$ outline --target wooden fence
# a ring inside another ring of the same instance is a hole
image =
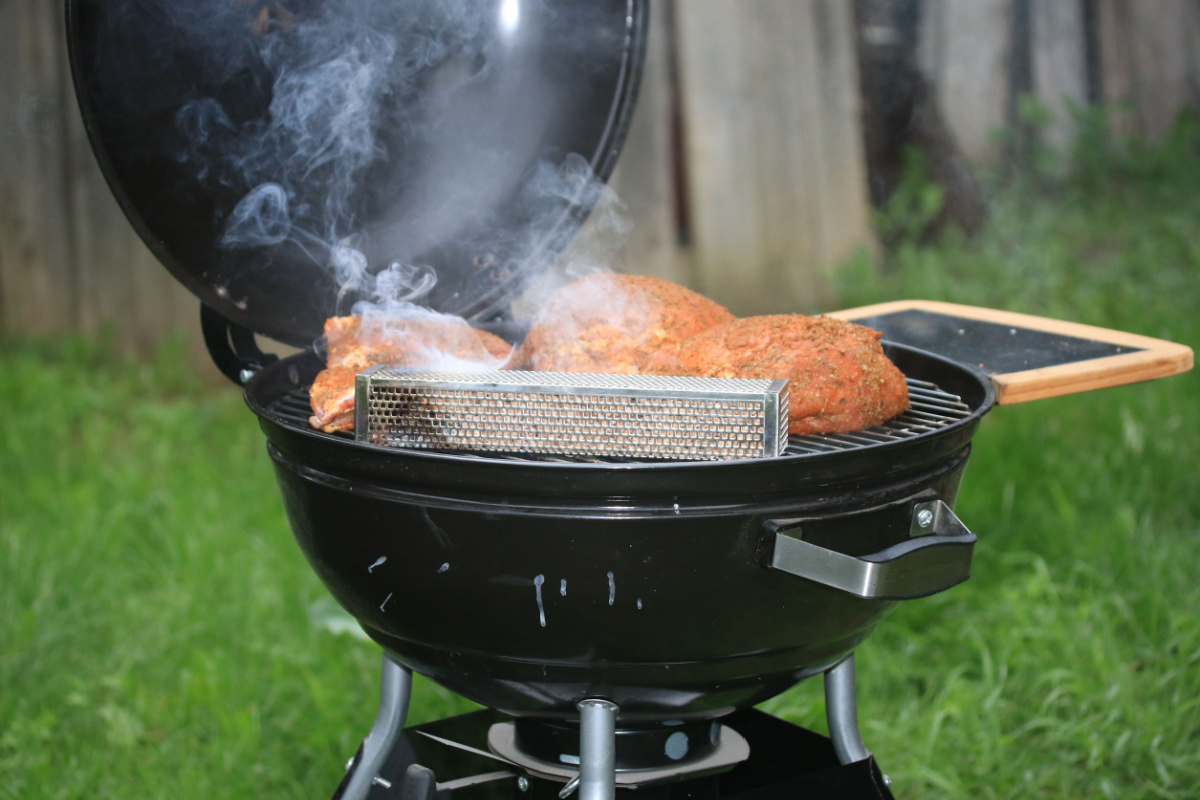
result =
[[[689,0],[653,6],[651,50],[633,130],[613,183],[636,224],[623,268],[635,272],[648,272],[683,282],[721,301],[740,314],[817,308],[830,303],[824,271],[871,241],[859,107],[852,6],[842,0]]]
[[[191,360],[209,376],[215,375],[198,336],[199,303],[166,272],[133,232],[109,191],[88,144],[74,96],[67,62],[62,5],[50,0],[6,0],[0,3],[0,327],[14,333],[51,333],[78,329],[93,336],[107,329],[121,346],[146,353],[168,334],[188,335]]]
[[[1200,4],[1192,0],[921,0],[920,62],[934,84],[940,106],[964,154],[976,161],[999,158],[1004,151],[995,131],[1018,124],[1017,97],[1031,95],[1048,112],[1049,120],[1041,131],[1045,144],[1062,148],[1075,136],[1074,110],[1102,104],[1115,131],[1154,140],[1162,138],[1182,109],[1200,110]]]
[[[863,12],[869,6],[917,19],[914,58],[931,83],[941,112],[962,153],[977,163],[1005,155],[994,133],[1015,123],[1018,95],[1031,93],[1050,113],[1042,134],[1050,145],[1063,146],[1073,138],[1072,107],[1103,101],[1128,110],[1113,117],[1118,130],[1160,138],[1180,109],[1200,107],[1200,2],[1184,0],[653,0],[651,46],[633,129],[613,181],[635,226],[618,266],[626,271],[655,274],[693,286],[744,314],[829,307],[827,270],[858,248],[872,247],[859,87],[859,46],[891,35]],[[198,303],[160,267],[125,222],[93,160],[74,101],[66,60],[61,6],[52,0],[6,0],[0,3],[0,326],[7,331],[42,333],[76,329],[93,334],[110,327],[120,345],[145,351],[170,332],[188,333],[195,362],[208,368],[197,334]]]

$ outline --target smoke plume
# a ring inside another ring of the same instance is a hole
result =
[[[139,64],[138,71],[171,68],[170,51],[190,52],[208,78],[173,115],[180,145],[174,159],[201,183],[231,201],[220,224],[219,247],[232,251],[292,245],[325,270],[337,284],[337,313],[416,318],[432,313],[422,307],[437,287],[443,305],[465,293],[479,295],[477,318],[492,314],[509,287],[527,284],[523,273],[544,271],[548,254],[562,250],[575,225],[562,223],[573,207],[597,207],[586,246],[574,246],[570,260],[560,264],[560,275],[579,275],[607,268],[612,251],[628,229],[612,191],[592,173],[586,156],[537,150],[554,137],[554,113],[573,100],[545,69],[537,52],[521,50],[520,36],[545,37],[557,14],[551,6],[529,0],[224,0],[129,0],[130,18],[153,19],[164,40],[161,64]],[[553,29],[558,46],[585,61],[602,35],[600,25]],[[479,275],[438,275],[429,264],[447,261],[476,266]],[[121,70],[119,44],[113,44],[114,69]]]

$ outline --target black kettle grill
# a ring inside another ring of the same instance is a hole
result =
[[[891,797],[888,785],[857,733],[853,651],[898,601],[943,590],[967,578],[974,539],[951,512],[978,422],[996,400],[992,383],[979,369],[901,344],[886,347],[909,381],[912,409],[884,426],[840,436],[793,437],[783,457],[737,462],[630,463],[387,450],[309,427],[307,388],[323,364],[311,347],[327,317],[348,311],[394,262],[436,271],[436,285],[422,280],[419,303],[512,336],[510,303],[575,234],[613,168],[632,114],[646,41],[647,0],[193,0],[67,0],[69,39],[77,95],[96,155],[127,217],[166,267],[201,299],[203,332],[217,365],[239,384],[262,425],[295,539],[327,587],[385,652],[380,714],[334,795],[341,798],[568,797],[603,800],[635,789],[638,797]],[[753,711],[755,704],[824,673],[831,739]],[[403,729],[412,669],[489,708],[466,716]],[[310,349],[281,361],[258,351],[253,333]]]

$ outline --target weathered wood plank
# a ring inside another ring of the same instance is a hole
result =
[[[1070,146],[1077,136],[1073,112],[1082,110],[1088,102],[1086,39],[1083,0],[1031,0],[1032,32],[1031,53],[1034,93],[1038,101],[1049,112],[1049,122],[1041,132],[1042,144],[1060,151]]]
[[[69,227],[64,155],[66,144],[63,83],[62,4],[28,0],[0,3],[0,107],[5,115],[0,126],[3,154],[0,158],[0,291],[2,323],[6,329],[30,333],[60,331],[73,327],[76,291]]]
[[[1135,128],[1135,118],[1132,113],[1132,97],[1133,71],[1128,12],[1128,4],[1122,0],[1095,0],[1097,19],[1097,42],[1099,53],[1101,99],[1104,104],[1110,130],[1119,135],[1133,134]]]
[[[1011,71],[1013,16],[1013,0],[925,0],[921,26],[920,62],[923,70],[934,85],[940,107],[949,126],[965,156],[972,161],[984,162],[996,159],[1003,152],[995,137],[996,131],[1007,126],[1011,97]]]
[[[645,68],[630,130],[611,183],[624,206],[623,212],[632,224],[618,267],[628,273],[653,275],[676,282],[686,282],[686,278],[680,274],[673,173],[672,102],[670,53],[673,28],[671,0],[657,0],[650,5],[650,25]]]
[[[1135,133],[1152,141],[1161,139],[1182,109],[1200,109],[1200,5],[1189,0],[1096,0],[1103,98],[1110,108],[1110,126],[1119,133]]]
[[[724,0],[688,0],[677,5],[678,43],[696,267],[700,289],[740,314],[815,309],[829,301],[825,276],[830,265],[871,241],[867,213],[866,184],[850,4],[817,0],[764,0],[754,3],[731,3]]]
[[[816,112],[823,128],[823,145],[818,164],[824,172],[823,194],[807,199],[822,213],[820,225],[823,263],[832,265],[844,259],[856,249],[874,243],[869,214],[869,198],[857,53],[857,35],[852,4],[839,0],[819,0],[814,7],[818,49],[820,104]],[[834,299],[832,295],[822,293],[819,304],[823,309]]]
[[[1127,3],[1132,59],[1132,93],[1134,97],[1139,134],[1153,141],[1163,137],[1181,110],[1198,106],[1191,71],[1192,49],[1200,44],[1189,39],[1193,29],[1191,22],[1197,12],[1195,4],[1189,0],[1141,0]]]

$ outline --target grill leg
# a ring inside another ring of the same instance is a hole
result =
[[[858,725],[854,653],[824,674],[824,685],[827,719],[832,741],[839,760],[843,765],[861,761],[871,756],[862,739]]]
[[[580,748],[579,800],[615,800],[615,721],[620,709],[614,703],[600,699],[588,699],[577,704],[581,715]]]
[[[394,661],[385,654],[383,658],[380,703],[374,723],[363,744],[353,766],[353,772],[341,793],[340,800],[364,800],[385,761],[406,718],[411,691],[412,675],[410,670]]]

